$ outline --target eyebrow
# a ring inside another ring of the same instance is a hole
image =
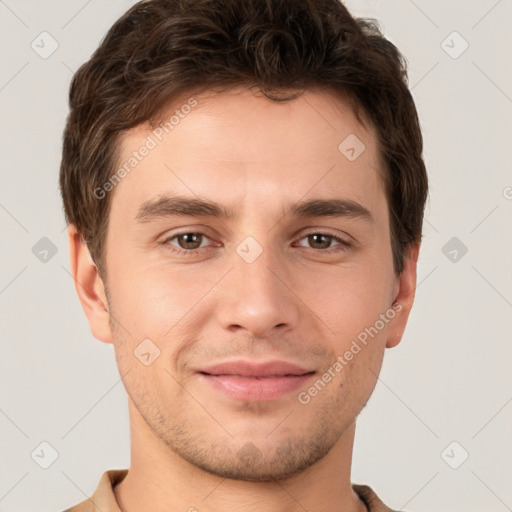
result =
[[[164,218],[179,216],[195,216],[225,219],[238,219],[238,213],[214,201],[208,201],[201,199],[182,196],[164,196],[159,198],[147,201],[140,206],[135,218],[139,223],[145,223]],[[345,217],[359,219],[371,223],[375,222],[369,210],[357,202],[347,199],[314,199],[290,204],[281,210],[283,217],[297,217],[301,218],[320,217]]]

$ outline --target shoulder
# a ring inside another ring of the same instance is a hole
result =
[[[115,485],[124,479],[128,471],[127,469],[109,470],[104,472],[95,491],[91,497],[74,506],[63,511],[64,512],[98,512],[99,509],[103,512],[120,512],[120,510],[115,499],[115,495],[113,489]]]
[[[370,486],[361,484],[352,484],[352,487],[366,505],[369,512],[398,512],[390,508],[382,502],[375,492]]]

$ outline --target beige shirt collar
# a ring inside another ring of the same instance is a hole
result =
[[[113,489],[115,485],[122,481],[127,474],[128,470],[124,469],[122,470],[110,470],[105,472],[102,476],[98,486],[91,498],[69,509],[63,512],[121,512],[121,511],[116,501]],[[369,512],[395,512],[384,504],[370,487],[366,485],[352,484],[353,489],[361,498],[368,508]]]

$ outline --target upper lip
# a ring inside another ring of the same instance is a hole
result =
[[[225,362],[199,369],[199,372],[214,375],[234,375],[244,377],[274,377],[292,375],[292,376],[303,375],[314,372],[294,364],[284,361],[277,360],[257,363],[253,361],[239,360],[234,361]]]

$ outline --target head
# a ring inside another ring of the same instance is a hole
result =
[[[373,391],[385,348],[395,346],[401,339],[413,301],[427,183],[419,121],[407,83],[405,59],[370,20],[354,19],[338,0],[246,0],[151,0],[138,3],[116,22],[89,61],[74,76],[70,91],[70,114],[65,128],[60,180],[78,294],[95,338],[113,344],[133,412],[166,448],[207,471],[232,478],[259,480],[283,478],[309,467],[327,454],[352,424]],[[211,365],[241,359],[258,363],[281,360],[302,368],[305,375],[291,392],[236,398],[205,372]]]

